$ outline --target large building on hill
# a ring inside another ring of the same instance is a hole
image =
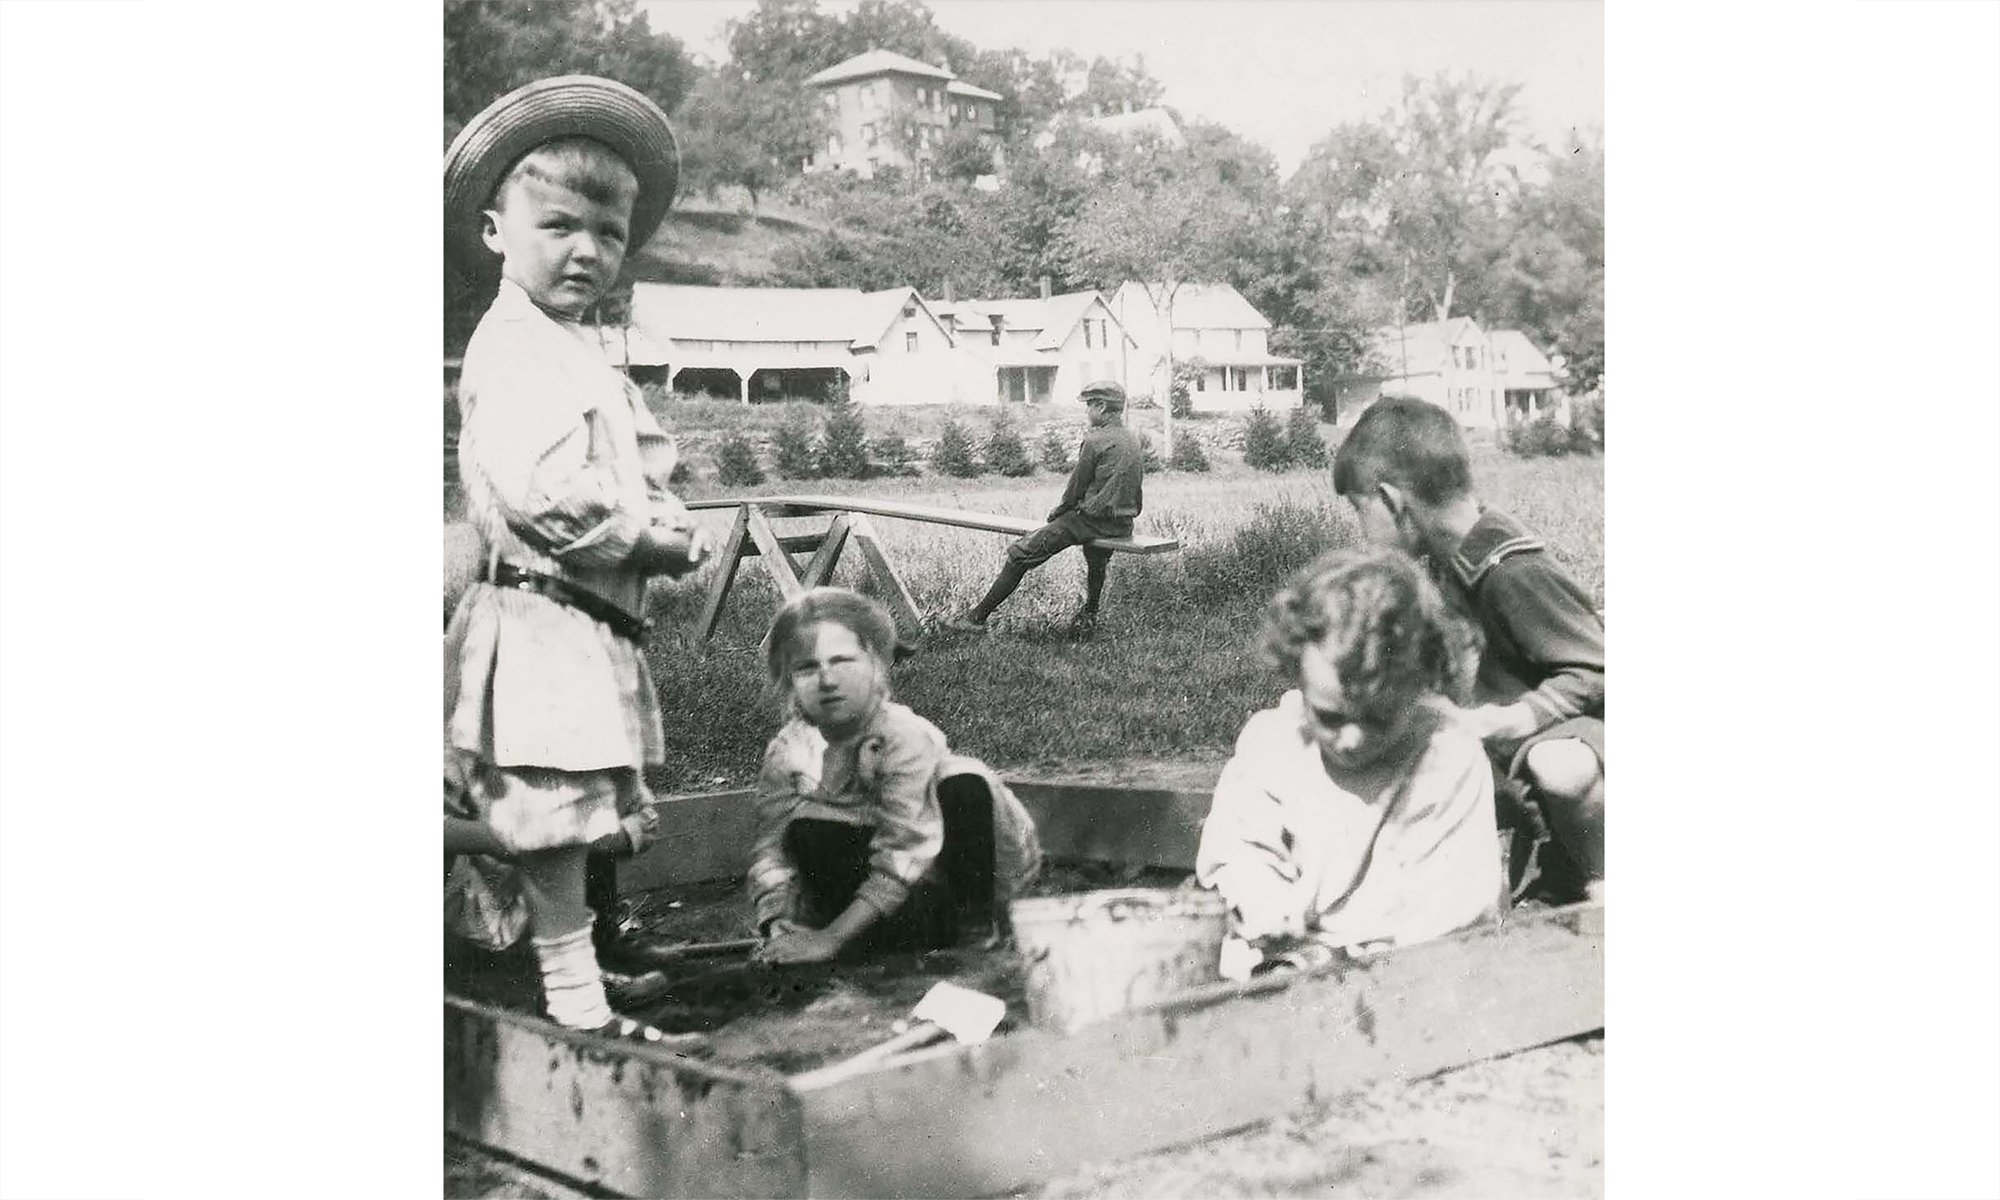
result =
[[[804,161],[806,172],[849,170],[867,179],[886,166],[916,170],[920,177],[929,178],[945,133],[956,128],[973,129],[994,156],[997,171],[1000,157],[1000,95],[958,80],[952,71],[878,48],[843,61],[810,77],[806,83],[817,91],[830,121],[825,143]]]
[[[1379,396],[1410,396],[1444,407],[1467,428],[1496,429],[1552,413],[1565,422],[1569,419],[1568,402],[1559,367],[1519,330],[1485,330],[1474,317],[1462,316],[1445,320],[1384,327],[1371,331],[1370,346],[1380,370],[1338,380],[1334,392],[1342,421],[1349,420]]]

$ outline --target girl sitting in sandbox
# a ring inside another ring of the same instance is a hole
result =
[[[1465,677],[1466,635],[1418,564],[1394,549],[1332,551],[1296,575],[1272,600],[1265,628],[1266,656],[1296,687],[1247,723],[1216,787],[1198,851],[1198,879],[1227,900],[1234,935],[1223,951],[1223,975],[1238,979],[1279,966],[1310,967],[1353,953],[1429,940],[1474,923],[1494,912],[1501,883],[1492,776],[1478,735],[1448,698]]]
[[[889,669],[900,653],[893,619],[883,605],[845,588],[816,588],[792,600],[778,614],[764,644],[769,675],[785,698],[791,716],[768,745],[757,786],[757,836],[748,877],[758,930],[767,940],[756,957],[773,964],[822,962],[874,950],[942,948],[957,941],[961,916],[994,920],[1039,870],[1040,850],[1032,822],[1013,794],[977,760],[951,754],[944,733],[890,696]]]

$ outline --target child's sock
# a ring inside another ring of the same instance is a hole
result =
[[[1014,592],[1027,573],[1027,569],[1010,559],[1004,565],[985,598],[973,609],[970,615],[973,620],[983,622],[989,618],[992,612]]]
[[[573,1028],[598,1029],[614,1018],[606,1000],[601,973],[594,950],[591,926],[586,926],[556,938],[532,938],[532,944],[540,965],[548,1015],[558,1024]]]

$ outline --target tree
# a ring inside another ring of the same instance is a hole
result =
[[[936,158],[938,172],[943,178],[965,182],[970,182],[993,171],[993,152],[985,138],[971,125],[960,125],[952,128],[944,134],[937,147]]]
[[[1035,473],[1036,465],[1011,417],[1003,411],[996,419],[984,448],[984,459],[987,469],[1006,477],[1025,477]]]
[[[1244,460],[1247,465],[1266,471],[1281,471],[1290,464],[1290,455],[1283,425],[1266,409],[1260,405],[1252,410],[1245,426],[1244,437]]]
[[[1328,465],[1328,455],[1326,445],[1319,435],[1312,408],[1302,405],[1290,410],[1286,420],[1284,437],[1286,458],[1291,463],[1305,467],[1322,468]]]
[[[817,475],[827,478],[862,479],[869,475],[869,460],[865,426],[859,405],[844,396],[845,387],[829,417],[817,456]]]
[[[1546,158],[1546,181],[1523,188],[1519,209],[1508,230],[1508,250],[1499,267],[1498,313],[1546,349],[1553,346],[1564,356],[1573,386],[1584,391],[1598,386],[1604,370],[1604,151],[1601,131],[1595,131]]]
[[[1515,175],[1500,160],[1518,138],[1517,98],[1522,86],[1440,75],[1428,81],[1406,77],[1400,105],[1374,122],[1341,125],[1315,145],[1287,188],[1290,203],[1301,208],[1321,240],[1325,257],[1361,274],[1395,280],[1394,294],[1406,317],[1413,299],[1423,299],[1431,319],[1446,320],[1461,308],[1476,307],[1490,299],[1490,266],[1501,244],[1502,200],[1515,192]]]
[[[727,66],[703,74],[680,114],[683,174],[690,189],[712,194],[721,186],[743,186],[755,208],[761,196],[797,172],[804,158],[815,150],[823,137],[826,117],[802,89],[759,82]]]
[[[773,435],[774,467],[781,477],[793,479],[809,479],[815,475],[818,463],[814,443],[815,424],[812,413],[806,405],[798,405],[788,411]]]
[[[1226,276],[1230,255],[1230,234],[1251,215],[1239,198],[1220,188],[1188,158],[1157,147],[1141,146],[1132,151],[1115,153],[1106,168],[1107,183],[1084,201],[1074,217],[1064,220],[1055,231],[1057,251],[1073,273],[1109,290],[1126,280],[1138,281],[1169,336],[1175,298],[1185,284],[1218,282]],[[1173,453],[1172,404],[1163,407],[1167,458]],[[1172,340],[1163,337],[1166,379],[1173,379]]]
[[[967,430],[955,417],[946,417],[940,432],[940,436],[931,458],[931,466],[934,471],[954,477],[967,478],[980,474],[980,467],[974,456],[972,440]]]
[[[447,144],[473,115],[504,93],[541,77],[572,73],[596,74],[622,82],[646,95],[671,114],[694,82],[695,70],[678,39],[653,30],[633,0],[446,0],[444,11],[444,131]]]
[[[723,486],[748,486],[763,482],[764,475],[758,462],[756,449],[742,429],[732,429],[726,433],[717,446],[718,480]]]

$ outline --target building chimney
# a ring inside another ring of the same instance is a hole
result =
[[[1045,274],[1040,277],[1039,282],[1039,289],[1040,299],[1045,301],[1051,299],[1052,289],[1052,281],[1050,276]]]

